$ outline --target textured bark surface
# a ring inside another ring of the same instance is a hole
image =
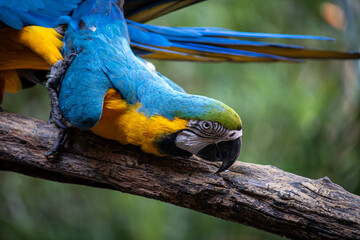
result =
[[[131,146],[123,146],[115,142],[103,139],[91,133],[74,130],[62,153],[55,157],[46,158],[43,153],[54,143],[58,131],[55,127],[43,121],[6,112],[0,112],[0,170],[12,171],[44,179],[104,188],[108,188],[159,200],[201,212],[224,219],[248,225],[283,236],[294,239],[360,239],[360,197],[346,191],[341,187],[333,183],[326,177],[317,180],[313,180],[285,172],[275,167],[238,162],[228,171],[214,176],[219,164],[196,159],[162,158],[142,153],[139,148]]]

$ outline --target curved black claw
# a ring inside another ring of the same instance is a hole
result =
[[[54,144],[49,150],[49,151],[44,153],[45,156],[50,156],[56,154],[61,148],[67,140],[68,139],[68,135],[70,128],[68,127],[64,128],[60,128],[60,130],[56,140]]]

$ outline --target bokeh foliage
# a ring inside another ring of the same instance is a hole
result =
[[[208,96],[224,102],[235,109],[241,115],[244,125],[243,149],[239,160],[249,162],[274,165],[284,170],[311,178],[318,178],[326,176],[349,191],[360,195],[360,156],[359,135],[360,131],[359,110],[359,79],[355,62],[325,61],[309,61],[298,64],[284,63],[258,64],[166,62],[153,61],[159,71],[180,85],[188,92]],[[0,239],[146,239],[150,240],[175,239],[279,239],[280,237],[250,228],[156,201],[117,192],[45,181],[11,173],[0,172]],[[214,0],[195,5],[155,20],[152,24],[179,26],[215,26],[247,31],[303,34],[328,36],[336,38],[337,42],[297,41],[310,47],[341,49],[356,49],[356,37],[359,30],[353,20],[360,20],[357,8],[349,8],[354,18],[347,26],[347,30],[338,30],[331,27],[324,21],[320,11],[323,1],[304,0],[300,1],[290,0],[265,1],[261,0],[236,0],[218,1]],[[38,86],[15,95],[7,94],[3,107],[7,110],[47,120],[49,111],[49,102],[45,86]]]

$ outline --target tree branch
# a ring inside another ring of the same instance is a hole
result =
[[[0,112],[0,170],[12,171],[39,178],[63,182],[117,190],[159,200],[228,220],[248,225],[283,236],[294,239],[360,239],[360,197],[347,192],[341,187],[333,183],[326,177],[317,180],[313,180],[282,171],[272,166],[268,166],[238,162],[228,171],[214,176],[219,163],[210,163],[199,159],[161,158],[142,153],[139,148],[132,146],[124,146],[112,141],[100,138],[89,132],[73,131],[63,152],[56,157],[46,158],[43,153],[54,143],[58,130],[53,126],[39,120],[5,112]]]

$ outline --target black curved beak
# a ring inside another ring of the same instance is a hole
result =
[[[221,166],[215,174],[218,173],[225,171],[233,165],[237,159],[240,153],[242,140],[241,141],[241,137],[238,137],[240,138],[230,141],[226,141],[208,145],[200,150],[197,155],[197,156],[209,161],[222,161],[222,165]]]

